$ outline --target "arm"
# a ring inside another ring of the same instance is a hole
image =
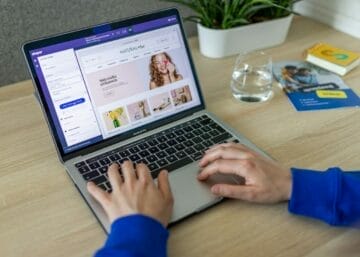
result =
[[[166,257],[166,245],[168,234],[166,227],[172,214],[173,200],[167,173],[163,171],[159,174],[156,185],[151,176],[150,172],[146,165],[142,164],[136,164],[136,170],[130,161],[125,161],[120,168],[118,164],[112,164],[108,170],[108,175],[112,188],[112,193],[107,193],[90,181],[88,184],[88,191],[100,204],[103,208],[112,224],[109,237],[103,248],[98,251],[96,255],[98,257],[105,256],[109,257],[113,256],[126,257]],[[120,174],[121,169],[122,177]]]
[[[292,187],[292,192],[288,207],[289,212],[320,219],[332,225],[348,226],[353,225],[360,220],[360,172],[344,172],[339,168],[331,168],[324,172],[319,172],[292,168],[292,175],[293,180]]]
[[[147,216],[139,215],[132,215],[130,216],[122,217],[113,222],[109,236],[104,246],[96,253],[95,257],[105,257],[114,256],[121,257],[136,257],[140,256],[153,257],[166,257],[166,245],[168,237],[168,232],[162,224],[155,220]]]

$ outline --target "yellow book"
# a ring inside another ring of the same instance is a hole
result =
[[[357,66],[360,62],[360,57],[359,53],[357,53],[350,51],[334,47],[334,46],[324,43],[318,43],[312,47],[307,50],[306,62],[307,61],[321,67],[331,71],[340,75],[344,75],[351,70]]]

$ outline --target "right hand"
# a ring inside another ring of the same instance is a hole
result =
[[[123,175],[122,179],[119,172],[120,166],[115,163],[110,166],[108,170],[108,175],[112,188],[112,193],[107,193],[92,182],[88,182],[87,187],[90,194],[98,201],[105,211],[111,223],[117,219],[126,216],[134,214],[141,214],[149,216],[157,220],[166,227],[171,217],[173,206],[173,198],[170,187],[167,171],[164,170],[158,175],[157,186],[154,182],[150,174],[148,167],[144,164],[137,164],[135,170],[131,161],[125,161],[121,166],[121,171]]]
[[[274,161],[264,157],[258,153],[241,144],[229,143],[217,145],[209,149],[201,160],[199,164],[202,170],[198,177],[199,180],[205,180],[210,176],[216,173],[234,174],[245,178],[245,185],[214,184],[211,189],[214,194],[225,197],[240,199],[252,202],[265,203],[273,203],[288,200],[291,195],[292,180],[290,170],[282,167]]]

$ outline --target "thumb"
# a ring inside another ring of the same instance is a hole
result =
[[[251,186],[236,185],[222,184],[217,184],[211,187],[211,189],[212,193],[219,196],[238,199],[248,201],[254,201],[255,192],[254,191],[255,189]]]
[[[87,189],[90,195],[102,206],[104,210],[106,210],[108,205],[109,205],[109,196],[107,192],[103,191],[100,187],[96,186],[93,182],[88,182],[87,185]]]
[[[162,170],[158,176],[157,180],[158,182],[158,187],[161,192],[166,200],[172,200],[173,198],[172,194],[168,177],[168,173],[166,170]]]

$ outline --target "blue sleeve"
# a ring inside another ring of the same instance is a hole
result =
[[[111,231],[105,244],[95,255],[95,257],[163,257],[167,257],[167,246],[166,246],[169,233],[161,223],[147,216],[141,215],[131,215],[115,220],[111,226]]]
[[[334,168],[329,168],[326,172],[322,172],[291,168],[293,184],[291,198],[288,206],[289,212],[320,219],[332,225],[343,226],[351,226],[359,225],[360,217],[360,171],[344,172],[339,168]]]

